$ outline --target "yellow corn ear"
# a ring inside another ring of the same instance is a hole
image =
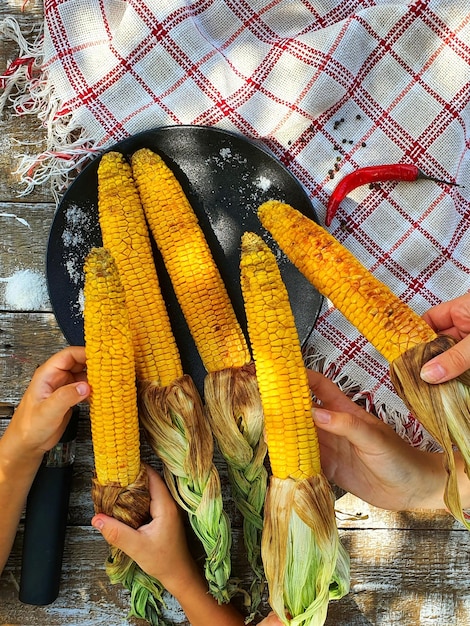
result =
[[[90,416],[96,478],[101,485],[116,484],[125,487],[133,483],[140,472],[140,446],[134,354],[127,308],[116,265],[108,251],[103,248],[93,248],[85,260],[84,311],[84,327],[88,382],[91,388],[90,402]]]
[[[390,362],[412,347],[435,339],[437,335],[410,307],[403,302],[387,287],[377,279],[343,246],[323,228],[287,204],[276,201],[269,201],[259,206],[258,213],[261,223],[270,233],[290,260],[316,288],[321,294],[328,298],[374,347]]]
[[[160,250],[178,300],[206,370],[212,372],[245,365],[251,360],[249,350],[221,276],[196,216],[177,179],[159,155],[146,148],[136,151],[131,159],[132,168],[152,234]]]
[[[179,352],[172,330],[154,262],[149,233],[139,194],[132,175],[131,167],[122,154],[113,151],[103,154],[98,169],[98,197],[99,219],[104,247],[108,249],[117,264],[121,282],[125,292],[135,350],[137,379],[157,381],[164,386],[183,375]]]
[[[258,235],[248,232],[242,236],[241,273],[241,283],[248,325],[248,331],[253,352],[259,389],[263,408],[268,449],[272,472],[275,477],[284,479],[289,477],[298,480],[319,474],[321,470],[318,440],[312,417],[312,400],[298,335],[287,292],[273,253]]]

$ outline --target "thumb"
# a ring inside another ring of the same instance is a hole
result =
[[[441,354],[428,361],[422,368],[420,374],[421,378],[426,382],[433,384],[444,382],[452,379],[460,375],[470,368],[470,335],[469,335]]]
[[[73,383],[57,388],[44,402],[44,405],[51,415],[56,415],[58,418],[66,414],[69,409],[87,398],[90,393],[90,388],[87,382],[82,381]]]
[[[117,520],[114,518],[101,513],[94,516],[91,521],[93,527],[100,531],[107,543],[121,550],[134,560],[140,546],[141,536],[137,531],[126,524]]]

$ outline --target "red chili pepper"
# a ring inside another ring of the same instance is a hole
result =
[[[371,166],[358,169],[345,176],[338,184],[332,193],[329,200],[326,213],[325,224],[329,226],[342,200],[354,189],[362,185],[378,182],[382,182],[394,180],[401,181],[414,181],[418,179],[426,179],[445,184],[459,186],[453,182],[446,181],[431,177],[423,173],[419,168],[414,165],[404,164],[387,164],[385,165]]]

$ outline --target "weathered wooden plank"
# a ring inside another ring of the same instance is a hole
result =
[[[0,579],[0,624],[21,624],[25,626],[42,624],[52,626],[56,624],[80,626],[84,624],[100,626],[105,623],[116,624],[146,624],[143,620],[126,619],[129,606],[128,594],[120,585],[114,586],[109,584],[103,565],[108,552],[107,546],[101,536],[92,527],[68,527],[63,560],[63,571],[61,588],[58,599],[48,607],[37,607],[33,610],[19,602],[17,597],[21,570],[21,560],[22,528],[19,529],[12,554]],[[232,574],[245,589],[249,586],[250,574],[243,555],[242,538],[239,530],[235,529],[233,533]],[[173,609],[169,614],[177,617],[175,624],[189,624],[180,610]],[[242,609],[242,596],[235,599],[235,603]]]
[[[15,406],[19,401],[26,388],[35,369],[39,365],[51,355],[67,345],[64,337],[52,313],[27,313],[17,314],[0,312],[0,402]]]
[[[35,23],[39,24],[41,22],[43,14],[43,0],[2,0],[0,7],[0,19],[4,19],[6,17],[14,17],[25,29],[30,28]]]
[[[423,530],[427,529],[456,530],[463,530],[462,524],[454,519],[446,510],[388,511],[372,506],[351,494],[347,493],[336,501],[336,507],[338,526],[344,529],[365,529],[388,528],[397,530],[404,529],[418,529]]]
[[[351,552],[351,592],[342,600],[331,603],[326,626],[398,626],[418,624],[422,626],[460,626],[470,623],[470,592],[468,588],[468,556],[470,541],[468,533],[453,531],[402,531],[386,529],[341,532],[343,542]],[[0,581],[0,596],[3,602],[0,611],[0,624],[21,624],[25,626],[86,624],[90,626],[106,624],[142,624],[137,620],[126,620],[128,596],[121,588],[110,586],[102,567],[107,551],[104,541],[91,528],[69,527],[64,559],[64,574],[60,596],[52,606],[32,609],[17,602],[17,589],[20,573],[20,549],[16,548]],[[248,575],[238,554],[241,549],[239,533],[234,531],[234,573],[246,580]],[[16,543],[21,543],[21,531]]]
[[[4,202],[0,202],[0,230],[1,234],[0,245],[0,310],[11,311],[20,309],[46,311],[52,311],[46,288],[46,254],[49,232],[55,209],[55,204],[38,203],[34,204]],[[25,282],[23,273],[26,269],[35,280],[31,282]],[[9,285],[13,290],[8,291]]]

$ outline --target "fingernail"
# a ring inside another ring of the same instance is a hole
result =
[[[420,376],[423,381],[430,383],[437,383],[443,379],[446,373],[444,369],[441,365],[437,363],[433,363],[429,362],[423,366],[420,372]]]
[[[104,526],[104,521],[99,518],[95,520],[94,518],[92,521],[92,526],[97,529],[101,531]]]
[[[319,408],[314,408],[313,413],[314,418],[316,422],[320,423],[325,424],[329,423],[331,419],[331,413],[323,409]]]
[[[83,384],[78,384],[76,387],[77,392],[80,396],[84,396],[87,394],[88,390],[88,389],[87,385]]]

